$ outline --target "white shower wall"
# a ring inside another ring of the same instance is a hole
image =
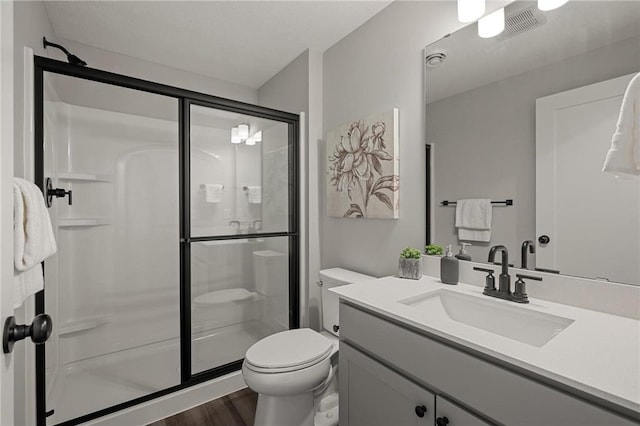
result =
[[[177,123],[70,105],[62,102],[48,102],[45,107],[46,114],[54,120],[44,129],[57,129],[50,143],[45,146],[45,159],[55,159],[45,165],[45,176],[53,179],[54,186],[73,190],[73,205],[69,206],[66,199],[55,199],[51,210],[55,224],[59,248],[56,258],[47,263],[47,311],[55,312],[57,336],[60,342],[58,351],[48,350],[48,366],[61,365],[95,356],[178,336],[177,285],[179,281],[177,207],[169,200],[177,195]],[[156,323],[154,327],[145,327],[145,322]]]

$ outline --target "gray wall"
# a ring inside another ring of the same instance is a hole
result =
[[[319,268],[320,256],[318,213],[317,183],[318,179],[318,142],[321,138],[322,116],[321,104],[322,100],[322,54],[308,49],[262,86],[258,91],[258,104],[294,113],[304,112],[306,119],[304,123],[304,140],[300,148],[302,200],[301,207],[301,277],[301,324],[316,329],[320,329],[320,292],[315,284]]]
[[[523,240],[535,240],[535,99],[541,97],[639,71],[640,62],[639,39],[636,37],[580,55],[432,103],[427,105],[427,141],[434,144],[434,225],[433,241],[443,245],[458,243],[454,225],[455,207],[439,207],[440,201],[468,198],[514,199],[514,207],[494,207],[493,214],[492,238],[490,243],[475,243],[468,251],[476,261],[486,261],[489,245],[505,244],[511,252],[510,261],[520,263],[519,247]]]
[[[436,1],[422,2],[400,2],[396,1],[324,53],[324,133],[344,123],[395,107],[399,109],[400,199],[400,219],[396,220],[330,218],[326,214],[325,205],[326,189],[324,185],[326,154],[322,150],[319,189],[322,202],[320,206],[321,227],[322,267],[342,267],[377,276],[391,275],[396,272],[399,252],[406,246],[423,248],[425,237],[425,154],[422,56],[424,47],[461,26],[457,19],[455,2]]]

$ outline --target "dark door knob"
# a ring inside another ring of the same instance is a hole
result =
[[[427,411],[427,409],[425,405],[419,405],[415,407],[415,412],[418,417],[423,418],[425,414]]]
[[[10,353],[12,350],[15,342],[30,337],[33,342],[37,344],[42,344],[50,337],[52,329],[52,320],[50,316],[45,314],[40,314],[35,317],[31,325],[17,325],[15,321],[15,317],[11,316],[6,319],[3,332],[3,353]]]
[[[449,421],[447,417],[440,417],[436,419],[436,422],[437,426],[445,426],[449,424]]]
[[[336,332],[336,334],[339,330],[339,325],[333,325],[332,327],[334,332]]]
[[[542,236],[538,237],[538,242],[541,244],[548,244],[550,241],[550,237],[547,235],[540,235]]]

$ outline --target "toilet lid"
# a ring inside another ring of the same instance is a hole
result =
[[[305,367],[325,358],[332,351],[333,343],[320,334],[308,328],[285,331],[268,336],[255,344],[246,352],[245,359],[250,365],[263,369],[284,369],[291,370],[295,367]]]

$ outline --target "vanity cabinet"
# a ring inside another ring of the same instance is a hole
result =
[[[340,405],[339,409],[341,426],[387,426],[391,425],[402,426],[435,425],[435,395],[427,390],[346,344],[340,343],[340,365],[339,369],[340,379]]]
[[[451,402],[387,367],[347,344],[343,342],[340,349],[340,422],[341,426],[450,426],[486,426],[491,425]]]
[[[436,426],[488,426],[493,424],[483,420],[459,406],[443,397],[438,395],[436,398],[436,418],[435,422]]]
[[[340,426],[379,425],[448,425],[444,420],[446,416],[450,426],[499,424],[525,426],[532,425],[608,425],[639,425],[633,415],[619,414],[612,408],[599,406],[574,393],[568,386],[554,386],[525,371],[477,354],[461,345],[342,301],[340,305]],[[427,411],[423,419],[416,416],[415,407],[423,403]]]

